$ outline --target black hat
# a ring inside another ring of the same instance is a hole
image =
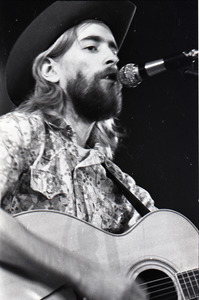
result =
[[[6,85],[8,94],[13,103],[18,106],[24,100],[34,87],[34,80],[32,76],[32,65],[34,60],[37,55],[46,50],[68,29],[87,19],[95,19],[103,21],[111,30],[120,49],[134,15],[136,8],[132,2],[124,0],[122,1],[57,1],[55,2],[47,8],[29,25],[16,42],[9,56],[6,68]]]

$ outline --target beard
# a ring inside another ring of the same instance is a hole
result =
[[[106,120],[112,117],[116,117],[120,113],[122,106],[122,99],[121,90],[122,86],[118,81],[105,80],[105,72],[100,72],[96,74],[92,80],[88,81],[83,75],[80,71],[74,79],[69,81],[67,85],[67,93],[71,100],[75,110],[78,115],[85,120],[92,122]]]

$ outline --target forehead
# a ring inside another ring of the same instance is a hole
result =
[[[101,23],[98,23],[94,21],[92,24],[92,22],[88,23],[87,22],[83,23],[78,27],[77,32],[77,37],[79,41],[95,36],[99,36],[104,41],[115,44],[115,47],[117,47],[117,45],[114,37],[109,27],[105,24],[100,22]]]

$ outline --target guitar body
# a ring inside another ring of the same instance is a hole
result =
[[[74,217],[59,212],[42,210],[21,213],[15,216],[19,222],[20,222],[31,231],[62,248],[66,248],[73,252],[77,252],[87,259],[94,261],[98,261],[103,265],[107,265],[111,268],[117,268],[118,272],[129,274],[133,279],[142,278],[142,284],[143,288],[147,288],[149,299],[199,299],[198,274],[199,257],[198,242],[198,232],[195,226],[187,219],[179,213],[169,210],[161,210],[150,213],[145,216],[133,227],[125,233],[118,235],[110,234]],[[9,300],[15,299],[26,300],[41,299],[51,293],[51,290],[34,282],[16,276],[5,269],[0,268],[0,299]],[[184,279],[188,278],[190,289],[186,290],[183,285],[181,277],[184,274],[188,274]],[[60,294],[54,294],[52,299],[66,299]],[[67,299],[72,300],[73,296],[69,294]]]

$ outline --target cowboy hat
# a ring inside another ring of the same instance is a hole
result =
[[[32,74],[32,65],[34,60],[37,55],[46,50],[57,40],[57,38],[67,30],[84,20],[91,19],[95,19],[103,21],[111,30],[119,47],[120,48],[124,40],[134,15],[136,8],[132,2],[124,0],[122,1],[57,1],[48,7],[39,15],[33,21],[25,30],[17,40],[9,56],[6,67],[6,86],[8,94],[12,102],[16,105],[18,105],[25,100],[27,96],[34,88],[34,80]]]

